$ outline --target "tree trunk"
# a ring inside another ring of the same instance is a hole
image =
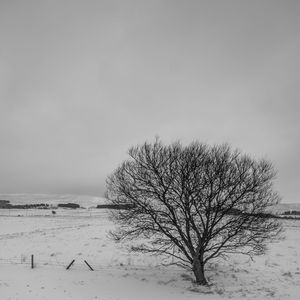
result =
[[[197,256],[193,261],[193,272],[195,276],[196,280],[196,283],[200,285],[207,285],[208,283],[205,277],[204,272],[204,266],[203,261],[201,261]]]

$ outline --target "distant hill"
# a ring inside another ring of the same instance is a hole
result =
[[[0,194],[0,200],[6,200],[10,201],[10,204],[14,205],[37,204],[43,203],[46,204],[53,205],[57,206],[58,204],[71,203],[79,204],[82,207],[88,208],[91,207],[96,207],[99,205],[103,205],[107,204],[107,199],[100,197],[85,195],[58,194]],[[283,213],[284,211],[295,210],[300,211],[300,203],[283,203],[275,206],[270,209],[272,213]]]
[[[86,208],[92,207],[96,207],[98,205],[106,204],[106,199],[102,197],[83,195],[58,194],[57,194],[0,194],[0,200],[6,200],[10,201],[10,204],[14,205],[37,204],[42,203],[50,205],[56,205],[66,203],[74,203]]]

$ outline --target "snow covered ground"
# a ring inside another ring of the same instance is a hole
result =
[[[235,255],[231,257],[226,261],[213,261],[207,268],[207,274],[211,287],[198,287],[193,284],[192,275],[188,271],[175,267],[165,267],[160,265],[161,261],[159,257],[129,253],[126,247],[130,245],[117,244],[107,238],[107,234],[114,226],[108,219],[106,210],[88,209],[73,210],[67,209],[58,209],[56,214],[52,215],[50,210],[1,210],[0,212],[0,299],[100,299],[105,300],[112,299],[116,300],[155,299],[198,299],[299,299],[300,289],[300,221],[288,220],[284,221],[286,239],[270,246],[270,250],[265,256],[256,257],[253,262],[246,257]],[[30,257],[34,253],[35,269],[30,269]],[[75,264],[67,271],[66,266],[75,258]],[[90,271],[84,259],[94,268],[94,272]]]

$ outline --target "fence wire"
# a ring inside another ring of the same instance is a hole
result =
[[[75,259],[75,261],[71,268],[76,270],[81,269],[89,270],[88,266],[84,263],[85,259],[91,266],[95,271],[146,271],[162,270],[167,268],[171,268],[160,264],[154,265],[139,265],[131,264],[127,265],[121,263],[117,265],[106,265],[90,260],[81,258],[83,259]],[[41,259],[35,256],[34,257],[33,264],[35,268],[59,268],[66,269],[73,259],[70,259],[70,261],[58,261],[56,258],[47,260],[46,258]],[[0,265],[22,265],[26,266],[31,267],[32,262],[31,261],[31,256],[23,256],[23,255],[19,258],[0,258]]]

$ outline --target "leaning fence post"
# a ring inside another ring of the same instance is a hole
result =
[[[72,265],[74,263],[75,259],[73,259],[71,263],[67,266],[66,270],[68,270]]]
[[[31,267],[33,270],[34,266],[34,255],[31,255]]]
[[[88,266],[91,271],[95,271],[94,270],[85,259],[84,261],[87,266]]]

